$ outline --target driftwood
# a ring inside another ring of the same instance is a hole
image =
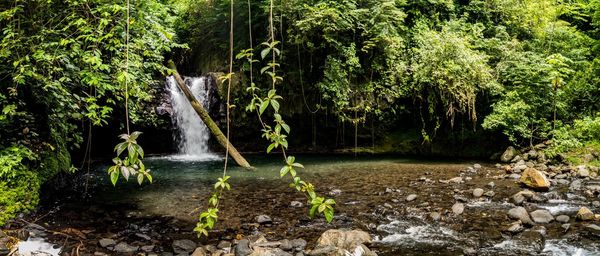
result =
[[[209,129],[213,135],[219,143],[223,148],[229,148],[229,154],[238,165],[245,168],[251,168],[250,164],[246,160],[229,141],[217,125],[212,119],[209,114],[204,108],[197,100],[186,85],[185,85],[184,81],[179,74],[173,61],[168,61],[169,68],[173,70],[173,75],[179,88],[183,92],[193,108],[201,119]]]

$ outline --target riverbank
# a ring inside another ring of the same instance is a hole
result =
[[[578,220],[577,213],[583,206],[594,212],[600,212],[597,196],[600,183],[594,170],[590,169],[587,176],[579,167],[546,165],[533,158],[521,161],[497,165],[471,162],[432,162],[391,157],[384,158],[318,157],[303,157],[306,169],[302,174],[305,179],[314,182],[318,192],[332,196],[337,201],[335,217],[331,225],[320,219],[308,219],[305,199],[287,187],[287,182],[277,178],[277,164],[266,158],[252,159],[259,169],[254,172],[231,170],[233,190],[224,195],[218,225],[208,239],[198,239],[192,231],[199,207],[203,206],[210,190],[213,176],[218,176],[221,161],[185,162],[169,159],[150,159],[150,166],[155,170],[156,180],[155,184],[139,187],[134,184],[122,184],[114,188],[107,186],[101,166],[92,175],[91,198],[82,198],[72,194],[55,205],[44,205],[37,213],[26,216],[7,225],[7,234],[25,240],[39,229],[44,229],[44,240],[57,245],[69,255],[86,254],[105,255],[124,254],[167,255],[178,254],[182,244],[193,251],[200,247],[205,251],[236,253],[236,247],[246,239],[253,246],[264,237],[269,243],[257,247],[276,248],[293,255],[310,255],[318,244],[317,240],[326,230],[337,229],[364,230],[374,239],[364,244],[378,255],[451,255],[467,254],[490,255],[570,255],[577,251],[589,256],[600,252],[594,227],[597,218]],[[522,165],[533,167],[545,175],[550,185],[546,192],[530,190],[521,184]],[[509,212],[521,206],[532,222],[512,219]],[[288,250],[287,242],[307,243],[302,250]],[[545,221],[536,217],[541,211],[547,211]]]

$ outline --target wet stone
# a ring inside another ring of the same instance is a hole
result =
[[[477,198],[482,196],[484,192],[484,190],[480,188],[476,188],[475,190],[474,188],[472,195],[473,193],[473,196]]]
[[[594,236],[600,236],[600,226],[599,226],[595,224],[591,224],[586,226],[585,225],[585,230],[590,234]]]
[[[441,217],[440,213],[436,212],[431,212],[429,215],[430,218],[435,221],[439,221],[441,218]]]
[[[593,201],[592,204],[593,207],[600,207],[600,201]]]
[[[235,248],[235,255],[238,256],[246,256],[251,254],[252,252],[252,250],[250,248],[250,241],[247,239],[243,239],[239,241],[238,242]]]
[[[464,211],[464,204],[462,203],[456,203],[452,206],[452,210],[454,214],[459,215],[463,213]]]
[[[280,240],[280,243],[279,248],[285,251],[291,251],[293,248],[292,243],[287,239],[282,239],[284,240]]]
[[[172,245],[173,251],[177,254],[185,253],[189,253],[195,250],[197,246],[195,242],[192,241],[187,239],[182,239],[184,240],[177,240],[173,241]]]
[[[223,240],[219,242],[217,246],[218,249],[229,249],[231,246],[232,245],[231,242]]]
[[[141,249],[142,251],[147,252],[151,252],[153,251],[155,246],[153,245],[144,245],[146,246],[142,246]]]
[[[266,215],[258,215],[255,219],[257,223],[262,224],[272,223],[272,220],[270,216]]]
[[[524,229],[520,222],[515,222],[517,223],[514,223],[505,230],[513,234],[521,232]]]
[[[521,221],[522,223],[527,224],[533,224],[533,222],[529,216],[529,215],[526,209],[522,207],[517,207],[510,209],[508,212],[509,217],[513,219],[517,219]]]
[[[298,239],[294,239],[290,241],[290,242],[292,246],[295,251],[301,251],[305,249],[307,244],[307,241],[303,239],[299,238]]]
[[[593,220],[595,217],[593,212],[586,207],[581,207],[577,213],[576,218],[576,219],[584,221]]]
[[[105,248],[107,247],[116,245],[116,244],[115,240],[106,238],[102,238],[104,239],[100,239],[99,242],[98,242],[101,247]]]
[[[417,195],[416,194],[412,194],[406,197],[406,201],[409,202],[414,201],[417,197]]]
[[[556,221],[563,223],[568,223],[570,219],[570,217],[566,215],[560,215],[556,217]]]
[[[113,250],[116,252],[123,253],[132,253],[137,251],[138,249],[138,247],[136,246],[132,246],[124,242],[121,242],[116,245],[115,245]]]
[[[530,213],[531,217],[532,218],[534,222],[544,224],[552,222],[554,219],[554,218],[548,210],[537,210]]]
[[[484,195],[484,196],[489,197],[493,197],[495,196],[495,192],[490,190],[490,191],[485,192]]]

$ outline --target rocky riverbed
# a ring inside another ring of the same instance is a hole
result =
[[[287,187],[287,182],[277,179],[276,164],[272,166],[266,160],[257,166],[259,170],[251,174],[234,170],[232,174],[233,191],[227,193],[222,204],[219,223],[208,239],[198,239],[192,231],[197,212],[209,194],[215,172],[194,174],[197,168],[218,169],[219,164],[193,164],[177,172],[177,177],[170,176],[174,165],[178,168],[185,164],[160,160],[148,163],[156,172],[157,183],[140,188],[131,184],[115,188],[105,187],[102,170],[92,174],[98,183],[90,197],[69,196],[55,205],[44,205],[38,212],[21,218],[4,227],[4,234],[0,232],[0,256],[9,253],[29,241],[29,248],[44,247],[49,254],[28,254],[22,250],[20,255],[54,255],[58,248],[61,255],[344,255],[345,251],[357,255],[600,255],[600,246],[596,245],[600,237],[600,199],[600,180],[594,167],[553,164],[535,150],[522,154],[507,149],[500,164],[480,164],[465,162],[440,162],[405,160],[390,157],[373,160],[347,158],[308,158],[303,176],[314,182],[319,192],[334,197],[337,203],[334,221],[328,225],[323,219],[308,219],[306,201]]]

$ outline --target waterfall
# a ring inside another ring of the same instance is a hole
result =
[[[174,125],[177,129],[175,140],[178,144],[178,154],[177,158],[185,160],[215,160],[216,155],[210,153],[208,146],[208,141],[210,138],[210,131],[197,114],[181,90],[179,89],[173,76],[169,76],[166,81],[170,94],[172,113],[171,117]],[[191,92],[207,111],[210,111],[210,103],[211,91],[209,85],[209,81],[207,77],[185,77],[184,82],[189,87]]]

